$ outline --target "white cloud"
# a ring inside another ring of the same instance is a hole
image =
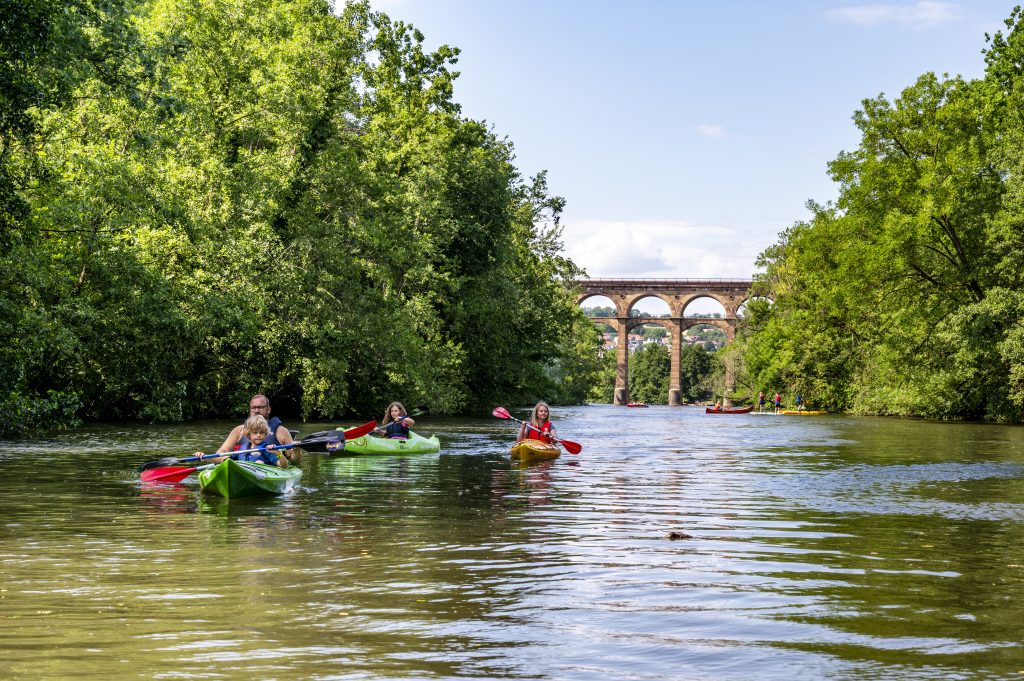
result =
[[[683,221],[617,221],[584,220],[566,225],[563,235],[566,254],[592,277],[639,278],[748,278],[753,275],[755,257],[771,243],[759,243],[744,237],[734,228],[710,225],[696,225]]]
[[[693,126],[693,129],[703,136],[710,138],[721,138],[725,136],[725,131],[723,127],[718,125],[713,125],[704,124]]]
[[[884,24],[895,24],[914,29],[926,29],[955,21],[959,18],[959,7],[953,3],[930,0],[920,0],[913,4],[904,4],[882,3],[862,5],[853,5],[827,11],[827,15],[842,22],[848,22],[864,26],[872,26]]]

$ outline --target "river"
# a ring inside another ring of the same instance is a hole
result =
[[[694,407],[633,409],[594,405],[552,409],[561,436],[583,444],[583,453],[523,467],[506,455],[515,430],[511,421],[420,417],[414,431],[441,436],[441,454],[367,457],[304,456],[301,486],[283,497],[228,501],[201,495],[194,484],[140,485],[135,468],[145,460],[215,449],[233,422],[206,422],[184,426],[102,425],[51,437],[0,441],[0,679],[298,679],[1019,679],[1024,671],[1024,428],[829,416],[709,415]],[[334,424],[287,424],[308,434]]]

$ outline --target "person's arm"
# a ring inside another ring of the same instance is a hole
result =
[[[404,427],[411,427],[415,422],[411,417],[407,416],[406,416],[402,419]]]
[[[276,465],[283,469],[287,469],[289,466],[289,460],[286,454],[288,450],[284,450],[284,451],[277,453],[277,460]],[[267,448],[268,451],[272,451],[276,448],[272,445]],[[289,442],[284,444],[290,444]]]
[[[527,427],[525,423],[521,425],[517,438],[517,441],[522,441],[520,440],[526,439]]]

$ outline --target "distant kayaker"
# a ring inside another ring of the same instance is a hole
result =
[[[722,407],[722,405],[721,401],[716,401],[716,402],[713,408],[714,411],[721,411]]]
[[[775,413],[779,413],[781,410],[781,397],[780,393],[776,392],[773,399]]]
[[[801,393],[797,393],[795,400],[796,408],[798,411],[802,411],[804,408],[804,402]]]
[[[272,452],[275,444],[268,441],[273,440],[268,422],[263,416],[257,414],[249,417],[242,426],[242,434],[237,449],[241,451],[260,448],[253,452],[233,454],[229,450],[224,456],[208,460],[212,463],[218,463],[228,458],[235,458],[235,460],[269,464],[288,469],[288,457]]]
[[[385,437],[393,439],[409,439],[410,428],[415,422],[407,413],[403,405],[399,402],[395,401],[388,406],[380,427],[375,430],[384,433]]]
[[[269,432],[267,444],[293,444],[293,439],[288,429],[283,426],[279,418],[270,416],[271,409],[269,400],[264,394],[256,394],[249,400],[249,416],[260,415],[267,421]],[[225,453],[239,449],[239,444],[243,435],[244,424],[235,427],[229,434],[225,441],[218,449],[217,453]],[[285,454],[291,463],[299,463],[301,459],[301,450],[297,448],[285,450]]]
[[[759,412],[764,412],[766,400],[766,394],[762,391],[758,395],[759,405]]]
[[[553,425],[550,420],[550,407],[546,402],[540,401],[535,406],[531,414],[530,422],[521,425],[517,440],[532,439],[540,440],[544,442],[552,442],[550,436],[557,436]]]

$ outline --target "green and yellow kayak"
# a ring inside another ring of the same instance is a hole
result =
[[[822,411],[800,410],[783,410],[781,414],[788,415],[812,416],[821,415],[827,415],[829,412]]]
[[[282,494],[294,487],[302,474],[302,470],[295,467],[285,469],[263,463],[243,462],[228,459],[211,468],[199,471],[198,477],[201,490],[227,498],[236,498],[268,494]]]
[[[440,448],[440,443],[436,435],[429,438],[423,437],[411,431],[408,439],[396,439],[372,436],[369,435],[346,441],[343,454],[347,455],[378,454],[405,454],[438,452]]]
[[[525,439],[515,443],[511,449],[511,458],[522,461],[538,461],[554,459],[560,456],[561,450],[557,445],[534,439]]]

